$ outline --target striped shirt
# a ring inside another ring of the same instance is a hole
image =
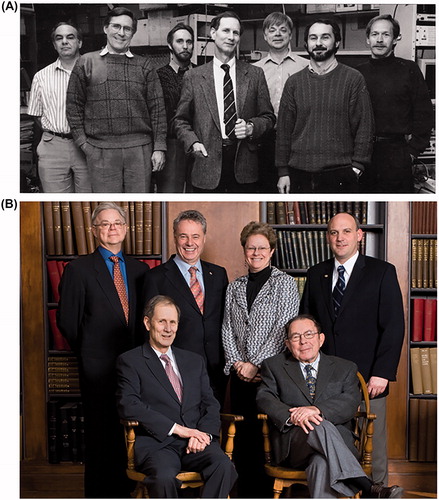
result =
[[[28,115],[41,117],[41,120],[43,129],[59,133],[69,133],[70,129],[66,115],[66,97],[67,89],[71,72],[62,67],[59,57],[55,62],[44,68],[35,74],[32,84],[28,110]]]

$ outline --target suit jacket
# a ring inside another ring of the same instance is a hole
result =
[[[224,385],[224,377],[222,373],[224,365],[224,357],[221,339],[221,326],[223,318],[225,295],[228,282],[226,270],[222,267],[205,261],[201,261],[205,291],[204,314],[201,313],[190,289],[174,260],[175,254],[165,263],[152,269],[144,283],[144,296],[145,302],[156,295],[160,294],[169,296],[174,299],[181,311],[181,315],[177,334],[174,342],[175,346],[197,353],[204,357],[213,386]]]
[[[213,395],[203,359],[197,354],[174,347],[172,349],[183,384],[182,402],[179,401],[162,365],[160,360],[149,344],[146,343],[121,355],[117,361],[117,376],[118,380],[117,399],[120,418],[138,420],[142,427],[137,434],[135,452],[136,462],[140,464],[157,450],[167,446],[179,438],[175,435],[168,435],[174,423],[201,430],[218,438],[220,426],[219,404]]]
[[[351,422],[357,410],[361,399],[356,365],[349,361],[332,356],[327,356],[321,353],[317,378],[315,400],[311,399],[299,362],[293,357],[289,350],[263,361],[261,372],[262,381],[257,394],[257,404],[260,410],[269,416],[271,427],[270,435],[274,461],[278,464],[285,460],[289,453],[291,446],[294,446],[292,429],[296,426],[287,426],[286,422],[289,417],[289,408],[301,406],[317,406],[325,418],[336,426],[349,448],[354,450]]]
[[[147,265],[124,255],[128,281],[129,305],[129,320],[127,325],[119,298],[110,273],[98,249],[93,253],[75,260],[66,265],[60,285],[60,298],[57,314],[58,326],[70,345],[79,355],[83,386],[90,391],[111,391],[114,395],[115,381],[115,362],[118,355],[127,350],[142,343],[144,339],[136,338],[136,332],[140,331],[141,311],[137,300],[142,292],[142,286],[149,268]]]
[[[312,314],[321,324],[326,337],[322,350],[326,353],[342,357],[355,362],[366,381],[372,376],[379,376],[391,380],[395,380],[404,333],[404,322],[402,298],[394,266],[384,261],[370,257],[359,255],[346,288],[338,315],[335,317],[332,301],[332,278],[334,259],[327,260],[312,267],[308,270],[306,283],[301,303],[301,312]],[[387,395],[386,390],[382,396]]]
[[[195,142],[203,142],[208,154],[207,158],[197,155],[193,159],[192,184],[197,187],[204,189],[213,189],[217,187],[220,181],[222,165],[222,140],[213,73],[213,61],[188,71],[183,80],[182,93],[173,122],[173,128],[177,137],[183,144],[185,152],[189,152]],[[258,169],[257,146],[258,141],[265,133],[273,128],[276,120],[274,115],[263,70],[238,60],[236,60],[236,85],[235,94],[238,117],[247,121],[251,120],[255,124],[252,138],[238,141],[238,147],[235,159],[235,176],[238,183],[250,183],[258,181]]]

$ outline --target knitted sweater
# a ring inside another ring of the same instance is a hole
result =
[[[291,76],[287,81],[281,98],[278,123],[276,149],[276,164],[280,176],[288,174],[288,166],[310,172],[319,172],[342,166],[354,166],[362,170],[370,161],[372,152],[373,114],[370,100],[364,79],[358,71],[339,63],[334,70],[326,74],[320,75],[311,72],[307,68]]]
[[[183,78],[183,74],[176,73],[168,63],[167,65],[158,69],[157,72],[159,78],[162,86],[165,103],[168,127],[168,137],[176,137],[172,132],[170,125],[173,117],[174,117],[181,94]]]
[[[162,89],[156,72],[152,67],[151,60],[135,55],[131,58],[122,55],[108,54],[101,56],[99,51],[83,55],[79,58],[72,72],[67,92],[67,116],[75,142],[80,146],[86,142],[101,148],[125,148],[153,143],[153,150],[166,151],[166,117]]]
[[[429,145],[431,129],[434,125],[434,113],[427,86],[420,70],[415,62],[396,57],[392,54],[382,59],[371,59],[366,63],[361,65],[357,68],[364,76],[371,99],[375,117],[376,135],[381,136],[392,134],[411,135],[409,142],[410,152],[416,156],[423,151]]]

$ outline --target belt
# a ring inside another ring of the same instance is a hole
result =
[[[71,133],[60,133],[48,130],[44,130],[44,132],[46,132],[58,137],[65,139],[73,139],[73,137]]]
[[[387,134],[389,135],[381,136],[374,136],[373,138],[373,142],[405,142],[405,136],[402,134]]]

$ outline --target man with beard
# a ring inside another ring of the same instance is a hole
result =
[[[280,193],[302,193],[345,193],[358,192],[358,179],[370,161],[372,151],[373,117],[372,107],[363,76],[356,70],[339,63],[335,56],[341,41],[340,28],[334,21],[319,18],[305,29],[305,47],[310,56],[310,62],[308,67],[290,77],[286,82],[282,96],[279,111],[276,147],[276,165],[279,177],[278,188]]]
[[[178,141],[170,126],[175,113],[180,98],[184,73],[192,67],[191,59],[193,52],[193,42],[194,36],[193,29],[188,25],[181,23],[177,23],[169,32],[167,36],[167,42],[171,55],[170,63],[158,69],[157,72],[162,86],[165,104],[168,127],[166,160],[164,169],[157,173],[157,183],[159,192],[176,192],[184,192],[187,169],[187,160],[183,148]]]

